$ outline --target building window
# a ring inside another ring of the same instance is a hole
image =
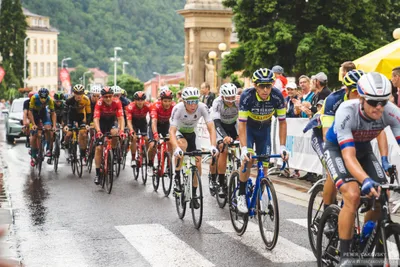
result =
[[[56,76],[57,74],[56,75],[57,71],[57,64],[55,63],[53,63],[52,74],[52,76]]]
[[[46,76],[51,76],[51,71],[50,67],[51,69],[51,64],[49,63],[47,63],[47,67],[46,70],[47,68],[46,72]]]
[[[57,54],[57,43],[55,39],[53,42],[53,54]]]
[[[33,19],[33,26],[37,26],[37,23],[38,25],[37,19]]]
[[[37,39],[33,39],[33,54],[37,54]]]
[[[40,54],[44,54],[44,41],[42,38],[40,41]]]
[[[43,77],[44,75],[44,63],[40,63],[40,69],[39,76]]]
[[[37,77],[37,63],[35,63],[33,64],[32,77]]]
[[[47,40],[47,47],[46,48],[47,54],[50,54],[51,49],[50,46],[50,40]]]

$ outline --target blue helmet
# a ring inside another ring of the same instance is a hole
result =
[[[275,76],[273,72],[270,69],[266,68],[260,68],[254,72],[252,78],[252,82],[255,84],[272,84],[275,80]]]
[[[39,97],[42,98],[47,98],[49,95],[49,90],[46,88],[40,88],[38,92]]]

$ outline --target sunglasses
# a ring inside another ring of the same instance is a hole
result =
[[[104,96],[102,97],[106,99],[110,99],[114,96],[110,95],[106,95],[108,96]]]
[[[189,105],[198,104],[199,102],[199,100],[197,99],[195,100],[185,100],[185,104],[186,103]]]
[[[47,99],[47,95],[46,97],[41,97],[40,95],[40,99],[45,100]]]
[[[262,89],[268,89],[272,88],[272,84],[258,84],[257,86]]]
[[[92,95],[92,97],[100,97],[100,95]]]
[[[366,100],[366,101],[368,104],[369,105],[373,107],[378,107],[376,106],[381,105],[383,108],[388,102],[388,100],[382,100],[384,101],[376,100]]]

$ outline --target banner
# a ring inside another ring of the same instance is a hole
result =
[[[0,83],[1,83],[5,75],[5,69],[4,71],[3,67],[0,66]]]
[[[60,78],[62,88],[64,88],[65,93],[71,94],[71,87],[70,76],[68,70],[66,68],[62,68],[64,69],[61,69],[59,75],[59,80]]]

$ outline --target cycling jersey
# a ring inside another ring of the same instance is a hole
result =
[[[129,101],[129,99],[121,95],[120,98],[119,98],[122,104],[123,109],[131,103],[131,101]]]
[[[332,143],[338,145],[342,149],[349,147],[356,147],[357,150],[362,148],[372,140],[377,137],[384,128],[389,125],[398,143],[400,144],[400,110],[397,106],[390,102],[384,107],[384,111],[381,118],[379,120],[373,121],[367,118],[361,108],[360,100],[356,99],[344,102],[337,110],[334,122],[326,134],[326,139]]]
[[[321,109],[321,123],[323,128],[328,128],[332,126],[335,116],[336,111],[343,102],[348,100],[348,97],[346,93],[346,89],[341,89],[337,91],[330,94],[325,100],[323,105]]]
[[[46,109],[47,105],[49,109],[52,113],[54,110],[54,103],[53,99],[48,96],[45,102],[43,104],[40,100],[40,98],[38,94],[36,94],[32,96],[29,103],[29,109],[33,111],[39,111],[45,109]]]
[[[239,121],[243,122],[247,122],[248,126],[258,126],[262,127],[262,125],[270,124],[272,117],[276,111],[279,120],[285,120],[286,116],[286,111],[284,98],[278,88],[272,88],[267,100],[263,101],[258,95],[255,88],[250,88],[243,91],[240,98],[239,117]]]
[[[132,102],[125,108],[127,120],[131,120],[133,123],[137,123],[139,121],[141,122],[146,121],[147,123],[146,117],[150,110],[150,104],[147,102],[144,103],[143,107],[139,109],[135,102]]]
[[[151,105],[151,109],[150,114],[152,119],[156,119],[157,120],[157,124],[164,124],[168,123],[169,125],[169,119],[170,119],[173,108],[175,105],[175,103],[173,102],[169,109],[164,109],[161,101],[157,101]]]
[[[24,101],[23,106],[23,110],[26,111],[24,110],[29,110],[30,100],[31,99],[28,99]]]
[[[203,117],[206,124],[207,123],[212,122],[212,118],[211,118],[209,110],[206,104],[199,102],[197,110],[193,114],[189,114],[186,109],[183,102],[180,102],[173,108],[170,120],[170,125],[178,128],[178,131],[182,133],[193,133],[197,124],[201,117]]]
[[[60,106],[57,106],[55,103],[55,111],[58,124],[59,123],[64,122],[62,121],[66,122],[66,115],[67,115],[65,111],[65,105],[64,101],[62,101]]]
[[[123,116],[123,111],[121,102],[117,99],[113,99],[110,105],[106,105],[103,101],[102,99],[101,99],[97,101],[95,108],[94,114],[94,118],[107,119],[111,119],[116,117],[118,118]]]
[[[239,106],[235,101],[231,107],[225,105],[225,104],[221,96],[215,99],[212,106],[211,111],[211,116],[214,121],[217,133],[217,139],[218,141],[222,139],[227,136],[229,136],[235,139],[237,137],[237,133],[235,128],[239,110]]]
[[[68,108],[68,112],[71,112],[77,114],[89,114],[92,112],[91,109],[91,103],[89,99],[86,95],[83,95],[80,101],[75,101],[77,100],[73,96],[67,99],[65,102],[66,107]]]

